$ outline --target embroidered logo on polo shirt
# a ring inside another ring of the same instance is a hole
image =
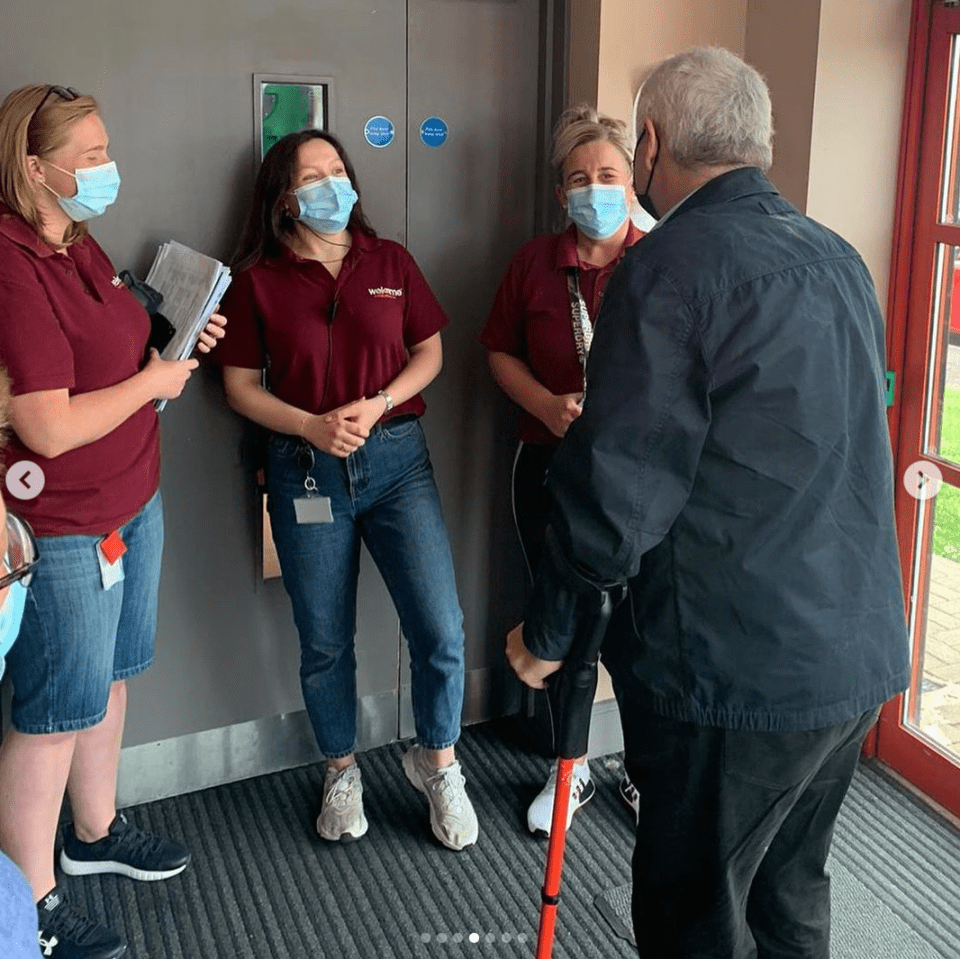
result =
[[[384,287],[377,288],[368,288],[369,295],[380,298],[401,298],[403,295],[403,290]]]
[[[119,287],[119,286],[123,285],[123,282],[119,276],[120,275],[115,275],[111,280],[111,285],[115,287]]]

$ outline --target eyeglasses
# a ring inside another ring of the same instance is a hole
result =
[[[28,523],[8,510],[6,522],[7,550],[4,559],[4,565],[8,571],[0,577],[0,590],[16,582],[22,582],[25,587],[29,585],[33,570],[40,557],[35,536]]]
[[[57,85],[50,85],[37,107],[33,111],[28,126],[28,131],[34,120],[52,94],[55,94],[63,100],[69,102],[78,99],[81,95],[78,91],[71,87],[65,87]]]

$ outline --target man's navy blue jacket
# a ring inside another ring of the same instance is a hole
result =
[[[707,725],[777,732],[817,729],[850,720],[906,688],[909,667],[893,509],[893,476],[885,407],[883,325],[871,277],[851,245],[791,207],[756,168],[742,168],[717,177],[688,197],[669,218],[626,253],[606,292],[589,359],[585,405],[554,457],[547,483],[554,499],[551,548],[544,553],[528,612],[523,638],[531,652],[543,659],[564,659],[576,624],[577,578],[589,583],[629,581],[628,596],[614,615],[602,653],[620,694],[671,718]]]

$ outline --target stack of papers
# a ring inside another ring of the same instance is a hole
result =
[[[231,271],[219,261],[195,251],[175,241],[161,244],[145,282],[163,295],[162,313],[177,330],[161,355],[164,360],[184,360],[194,351],[198,338],[231,282]],[[156,401],[157,411],[162,409],[166,401]]]

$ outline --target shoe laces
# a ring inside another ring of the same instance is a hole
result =
[[[62,900],[59,906],[54,910],[41,916],[41,924],[40,933],[49,942],[54,936],[63,941],[71,941],[81,945],[99,929],[98,924],[80,912],[69,902]]]
[[[143,855],[149,856],[159,851],[163,841],[159,836],[142,830],[128,822],[124,816],[123,821],[125,825],[124,831],[116,837],[117,847],[127,850],[131,853],[131,858]]]
[[[574,765],[571,777],[571,798],[578,801],[588,781],[588,777],[583,777],[576,772],[580,767]],[[558,764],[554,762],[547,782],[546,787],[552,794],[556,792],[558,776]]]
[[[423,776],[424,781],[433,793],[444,805],[447,810],[453,813],[461,812],[466,797],[465,790],[465,778],[460,770],[459,761]]]
[[[338,809],[346,808],[355,802],[357,788],[359,783],[359,777],[353,774],[353,770],[348,768],[347,772],[342,772],[335,777],[325,799],[325,803],[333,806]]]

